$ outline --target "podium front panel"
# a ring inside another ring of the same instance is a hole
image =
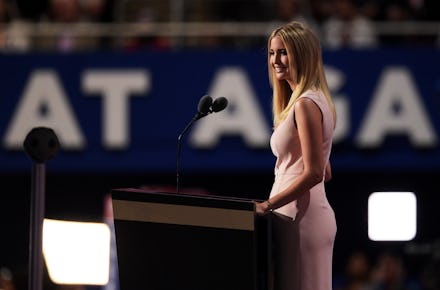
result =
[[[253,202],[248,200],[209,196],[197,196],[169,193],[152,193],[135,189],[121,189],[112,191],[119,274],[120,290],[208,290],[227,290],[231,289],[244,290],[266,290],[268,283],[267,273],[268,269],[267,228],[264,219],[256,218]]]

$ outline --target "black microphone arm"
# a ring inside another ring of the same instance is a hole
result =
[[[200,100],[198,104],[198,111],[195,115],[182,131],[178,137],[177,152],[177,174],[176,193],[180,193],[180,186],[181,164],[181,142],[185,134],[196,121],[212,113],[221,111],[226,108],[228,103],[227,98],[221,97],[213,101],[211,97],[205,94]]]

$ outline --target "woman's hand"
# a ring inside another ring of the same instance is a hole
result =
[[[271,204],[267,201],[263,201],[265,202],[255,202],[256,214],[261,216],[265,215],[271,211]]]

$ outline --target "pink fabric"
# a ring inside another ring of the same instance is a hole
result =
[[[282,230],[285,231],[275,243],[281,256],[281,266],[275,276],[277,280],[278,290],[332,290],[332,259],[333,247],[336,231],[336,223],[334,213],[327,199],[323,180],[309,191],[304,193],[300,198],[276,210],[279,213],[293,217],[295,220]],[[277,159],[275,167],[275,179],[270,196],[274,196],[294,181],[303,169],[303,163],[300,143],[297,130],[294,123],[294,106],[286,118],[275,130],[271,138],[271,148]],[[322,148],[324,160],[328,162],[331,150],[334,124],[332,112],[325,97],[320,91],[309,91],[304,93],[300,98],[309,98],[317,104],[323,114],[323,144]],[[323,170],[325,174],[325,166]]]

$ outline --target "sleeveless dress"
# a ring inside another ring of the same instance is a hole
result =
[[[276,260],[274,278],[275,290],[332,290],[332,264],[333,248],[336,231],[336,222],[334,213],[327,199],[323,179],[320,183],[301,195],[298,199],[274,211],[292,217],[294,221],[285,222],[281,228],[274,230],[274,252]],[[292,183],[303,172],[303,162],[300,143],[297,129],[294,123],[294,105],[284,121],[279,124],[272,134],[270,142],[272,151],[277,158],[275,166],[275,177],[270,196],[274,196]],[[332,140],[334,125],[333,114],[323,93],[319,91],[308,90],[298,98],[309,98],[320,108],[323,118],[323,140],[322,151],[326,165],[328,162],[332,145]],[[325,165],[323,169],[325,175]]]

